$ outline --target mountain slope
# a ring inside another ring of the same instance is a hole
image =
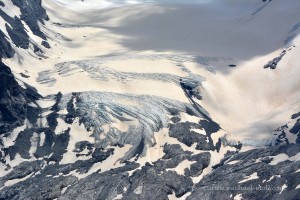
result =
[[[178,1],[174,2],[166,1],[145,2],[111,1],[30,0],[26,1],[9,0],[0,2],[0,54],[1,58],[0,73],[0,154],[1,158],[0,199],[263,199],[297,199],[300,195],[300,183],[297,179],[300,167],[299,84],[299,13],[300,3],[296,0],[289,1],[277,0],[270,1],[252,0],[246,2],[225,0],[186,2]]]

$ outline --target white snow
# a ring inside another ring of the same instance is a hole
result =
[[[238,194],[234,196],[234,200],[243,200],[243,198],[242,194]]]
[[[287,154],[281,153],[283,154],[279,154],[273,157],[272,156],[273,160],[268,164],[273,165],[277,165],[279,163],[289,159],[289,156],[285,155]]]
[[[293,16],[298,16],[299,3],[294,0],[288,5],[281,1],[272,2],[256,15],[251,15],[264,4],[261,2],[251,1],[242,4],[237,1],[206,1],[195,5],[185,4],[159,4],[161,3],[115,7],[116,4],[123,5],[115,2],[108,6],[103,2],[94,6],[95,1],[78,2],[69,5],[67,1],[45,1],[44,5],[49,11],[51,20],[69,24],[75,23],[86,25],[82,27],[50,27],[73,40],[54,47],[56,53],[60,51],[66,55],[58,59],[78,60],[82,58],[113,54],[118,53],[121,57],[124,52],[144,55],[158,51],[175,55],[192,53],[197,55],[224,58],[228,58],[229,60],[214,61],[212,68],[216,74],[210,72],[199,63],[185,63],[185,67],[193,73],[206,77],[201,90],[203,97],[201,102],[215,120],[221,124],[222,128],[232,135],[234,139],[243,140],[251,139],[253,134],[260,132],[256,139],[266,141],[261,144],[266,144],[274,136],[270,133],[277,127],[285,123],[291,114],[300,107],[296,104],[300,98],[300,93],[295,89],[299,83],[297,76],[299,68],[292,64],[297,62],[299,49],[295,48],[285,56],[276,70],[269,70],[263,69],[264,64],[278,55],[282,50],[283,42],[288,36],[291,27],[299,21]],[[78,73],[71,76],[63,77],[56,77],[58,81],[52,89],[66,92],[87,90],[99,90],[131,93],[138,94],[151,94],[186,101],[181,91],[172,84],[160,83],[153,81],[140,81],[134,80],[124,85],[114,80],[109,80],[110,85],[102,82],[91,80],[83,73]],[[121,62],[117,60],[108,62],[103,66],[122,72],[140,72],[144,73],[165,71],[181,75],[187,74],[165,60],[157,61],[151,61],[143,59],[130,58]],[[60,16],[56,12],[63,4],[65,9],[64,16]],[[158,28],[164,24],[169,24],[169,29]],[[226,67],[231,63],[238,64],[236,68]],[[80,19],[73,17],[79,13],[83,14]],[[79,79],[83,80],[84,86],[75,81]],[[270,27],[278,27],[282,27],[274,32]],[[280,10],[276,16],[271,13]],[[299,37],[292,42],[299,43]],[[160,90],[156,88],[169,88],[166,90]],[[139,36],[148,36],[139,40]],[[65,86],[54,89],[61,84]],[[139,46],[135,46],[136,39]],[[244,47],[242,50],[236,46]],[[284,15],[286,11],[290,15]],[[76,49],[72,48],[76,44]],[[257,143],[254,141],[249,144]]]
[[[4,185],[5,185],[5,187],[11,186],[19,182],[25,181],[27,179],[33,175],[33,173],[30,174],[22,178],[18,179],[14,179],[6,181]]]
[[[13,18],[16,16],[18,16],[18,18],[21,14],[20,9],[11,2],[13,1],[4,1],[4,5],[6,6],[2,7],[1,6],[1,10],[2,10],[8,15]],[[2,31],[2,28],[1,29]]]
[[[71,129],[69,135],[70,133],[70,138],[67,149],[67,152],[63,154],[63,158],[60,162],[60,164],[64,164],[73,163],[78,160],[85,160],[90,158],[87,156],[83,157],[83,156],[78,157],[76,156],[76,152],[72,152],[75,150],[75,145],[77,142],[84,141],[88,141],[92,143],[94,143],[94,139],[95,138],[91,137],[92,132],[88,132],[82,124],[80,126],[77,117],[72,124],[70,125],[65,123],[64,121],[60,119],[60,122],[57,127],[58,131],[58,132],[55,133],[60,133],[60,131],[64,131],[68,129],[69,128]]]
[[[283,153],[272,157],[274,159],[268,164],[272,165],[276,165],[281,162],[288,160],[293,161],[299,161],[300,159],[300,153],[299,153],[294,156],[290,157],[287,155]]]
[[[184,177],[184,172],[186,171],[183,171],[187,168],[190,169],[191,164],[196,163],[196,161],[193,161],[186,160],[182,161],[178,166],[177,165],[175,169],[169,169],[166,171],[172,170],[170,171],[175,171],[178,173],[176,174],[183,175]]]
[[[206,133],[204,129],[195,129],[194,128],[190,129],[190,130],[200,134],[202,135],[206,135]]]
[[[17,138],[20,132],[24,131],[27,127],[27,120],[25,120],[24,125],[18,127],[13,130],[7,137],[3,138],[4,146],[7,147],[14,145],[15,141]]]
[[[260,177],[257,176],[257,172],[254,172],[254,173],[248,176],[243,180],[238,182],[239,183],[243,183],[254,179],[258,179]]]
[[[39,146],[43,146],[45,141],[45,133],[43,132],[41,133],[40,134],[40,139]]]
[[[275,178],[281,178],[281,175],[274,175],[268,180],[266,181],[269,182]]]
[[[299,84],[297,76],[299,68],[294,65],[298,59],[299,49],[296,47],[285,56],[276,70],[272,71],[263,69],[263,65],[280,53],[283,41],[287,38],[291,27],[298,22],[294,16],[298,16],[299,3],[293,0],[288,5],[279,0],[271,3],[256,15],[251,15],[264,3],[255,1],[251,1],[242,4],[237,1],[198,1],[194,5],[182,1],[176,2],[184,4],[165,4],[171,1],[159,1],[154,4],[139,1],[145,5],[132,5],[125,1],[121,2],[89,1],[76,1],[71,4],[66,0],[47,1],[47,0],[42,2],[48,12],[51,21],[46,23],[46,31],[50,38],[49,42],[52,47],[47,53],[50,57],[40,62],[35,59],[23,60],[23,68],[11,65],[15,72],[27,70],[33,76],[23,81],[36,85],[35,79],[40,71],[51,69],[56,63],[66,61],[88,59],[111,54],[122,56],[125,51],[127,55],[145,55],[161,53],[171,55],[193,54],[203,56],[226,58],[230,60],[213,61],[211,67],[217,74],[209,72],[202,64],[193,62],[184,63],[185,67],[192,72],[204,76],[206,79],[201,90],[203,97],[201,103],[221,126],[236,139],[248,139],[256,132],[260,132],[258,139],[270,139],[272,131],[278,126],[283,124],[293,111],[298,109],[299,94],[296,89]],[[148,80],[144,81],[134,80],[126,84],[110,79],[108,84],[103,81],[94,81],[84,73],[76,73],[71,76],[64,77],[56,75],[57,81],[54,86],[49,88],[44,85],[37,85],[39,91],[43,94],[92,90],[111,91],[122,93],[147,94],[162,96],[187,102],[180,89],[172,84]],[[105,67],[122,72],[157,73],[166,72],[182,76],[188,74],[166,58],[158,60],[138,59],[133,57],[128,59],[114,60],[105,63]],[[66,27],[52,26],[51,22],[84,24],[84,27]],[[64,41],[57,36],[60,34],[71,39],[71,41]],[[239,66],[235,68],[228,68],[227,64],[231,62]],[[274,10],[280,10],[276,16],[276,20],[269,20],[273,17]],[[169,24],[169,29],[158,28],[164,24]],[[55,11],[64,9],[64,17]],[[276,27],[280,25],[281,28],[274,32],[270,27]],[[137,50],[134,42],[139,39],[139,48]],[[298,44],[300,38],[296,38],[293,43]],[[140,35],[145,35],[149,39],[140,38]],[[32,65],[38,65],[40,68],[33,68]],[[166,90],[160,90],[156,88],[169,88]],[[243,51],[235,46],[244,47]],[[76,17],[78,13],[82,14],[80,18]],[[136,15],[143,24],[136,20]],[[27,56],[19,50],[23,57]],[[286,11],[290,15],[283,15]]]
[[[115,198],[112,199],[114,200],[118,200],[123,198],[123,195],[122,194],[118,194]]]
[[[55,103],[55,101],[54,100],[44,99],[42,100],[37,100],[36,103],[42,108],[48,108],[54,105]],[[49,112],[43,114],[46,115],[50,114],[50,110]]]
[[[231,161],[225,164],[232,165],[240,162],[240,160],[233,160],[235,161]]]
[[[133,193],[138,194],[142,194],[143,186],[138,186],[133,192]]]
[[[280,194],[288,187],[286,186],[288,185],[284,184],[281,189],[280,193],[278,194]]]
[[[188,196],[191,195],[191,192],[187,192],[187,193],[180,197],[176,197],[175,193],[173,192],[172,194],[168,195],[168,199],[171,200],[183,200],[187,199]]]
[[[29,152],[31,157],[34,157],[34,153],[36,152],[38,145],[39,137],[37,133],[35,132],[34,131],[33,135],[30,140],[31,144],[31,146]]]

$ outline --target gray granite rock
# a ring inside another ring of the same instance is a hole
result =
[[[177,140],[181,142],[190,147],[195,143],[197,144],[196,149],[201,150],[209,150],[215,147],[210,146],[210,145],[207,141],[207,136],[199,134],[193,131],[190,130],[194,128],[197,129],[202,129],[204,128],[199,125],[200,124],[188,122],[184,122],[182,123],[170,124],[169,134],[171,138],[172,137],[177,138]]]
[[[7,37],[5,35],[2,31],[1,29],[0,31],[0,59],[3,58],[9,58],[13,57],[13,56],[15,52],[11,45],[9,41],[7,41]]]
[[[19,86],[12,73],[9,67],[4,64],[0,61],[0,99],[0,135],[9,131],[13,128],[22,124],[26,117],[27,107],[27,99],[25,90]]]
[[[188,198],[189,200],[194,199],[202,199],[206,200],[217,199],[232,199],[241,193],[243,199],[297,199],[300,195],[300,191],[295,189],[300,183],[300,174],[296,171],[300,169],[300,161],[284,161],[277,163],[271,165],[272,157],[284,153],[291,157],[299,153],[300,147],[299,145],[285,145],[252,150],[236,154],[231,157],[229,161],[235,163],[230,165],[228,161],[218,167],[196,184],[193,192]],[[246,180],[253,175],[253,178]]]
[[[21,15],[12,17],[8,15],[0,8],[0,17],[5,23],[6,30],[8,34],[6,37],[2,31],[0,31],[0,58],[10,58],[14,55],[15,51],[12,49],[11,45],[25,49],[29,49],[29,44],[32,43],[34,48],[34,52],[42,52],[42,50],[33,43],[31,41],[30,37],[27,33],[26,29],[22,23],[23,20],[28,26],[32,32],[34,34],[43,39],[42,45],[47,48],[50,48],[50,45],[46,41],[47,39],[44,33],[41,31],[38,23],[44,24],[44,20],[49,20],[45,10],[42,6],[41,0],[30,0],[26,1],[16,0],[11,0],[14,5],[20,9]],[[0,6],[4,7],[6,2],[1,1]]]

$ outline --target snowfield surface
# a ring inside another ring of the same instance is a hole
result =
[[[182,2],[172,3],[166,1],[152,2],[101,1],[91,0],[70,2],[62,0],[56,1],[46,1],[42,2],[47,11],[51,21],[46,24],[52,48],[48,53],[49,57],[41,62],[38,68],[28,69],[33,71],[32,82],[39,82],[41,93],[45,95],[60,92],[64,93],[90,91],[105,91],[109,92],[153,95],[188,102],[179,85],[179,77],[187,77],[201,81],[198,88],[204,99],[199,103],[207,109],[214,120],[220,124],[222,128],[238,140],[252,139],[252,135],[256,134],[256,139],[266,139],[273,137],[271,133],[288,119],[299,107],[300,92],[296,88],[300,85],[300,81],[297,75],[300,69],[296,65],[299,52],[297,45],[300,41],[299,37],[287,43],[286,40],[297,33],[298,29],[293,30],[293,26],[299,22],[298,17],[299,1],[293,0],[288,4],[283,1],[276,1],[267,4],[254,0],[245,2],[233,1],[198,1],[192,4]],[[265,70],[263,66],[286,49],[292,48],[282,60],[275,71]],[[235,68],[228,67],[229,64],[236,64]]]
[[[235,167],[244,161],[231,155],[228,151],[238,151],[242,154],[248,151],[262,149],[267,152],[264,158],[274,158],[267,165],[276,166],[288,161],[299,162],[299,154],[291,155],[279,152],[265,150],[265,146],[273,146],[280,141],[286,143],[296,143],[300,136],[292,130],[298,130],[300,116],[290,117],[300,110],[300,66],[300,35],[300,0],[274,0],[265,2],[258,0],[208,0],[186,1],[156,0],[150,1],[128,0],[43,0],[42,5],[46,10],[50,20],[39,24],[40,28],[46,36],[51,48],[47,48],[41,45],[42,39],[34,34],[24,23],[31,42],[29,49],[24,49],[13,46],[16,53],[13,58],[1,59],[9,67],[22,87],[34,86],[43,97],[30,107],[40,108],[36,123],[26,119],[24,125],[14,129],[10,135],[0,135],[4,147],[10,155],[5,154],[6,165],[1,165],[1,174],[8,177],[0,179],[0,190],[31,178],[39,177],[39,173],[30,173],[20,178],[16,175],[10,179],[10,173],[24,161],[40,163],[41,170],[48,170],[49,165],[57,167],[57,173],[48,174],[47,178],[76,177],[80,184],[93,174],[111,173],[112,169],[119,170],[136,164],[139,166],[125,172],[129,175],[138,176],[135,170],[144,170],[143,166],[154,165],[166,169],[164,173],[177,173],[178,181],[187,174],[191,177],[190,184],[206,181],[205,176],[214,176],[213,170],[222,165]],[[123,188],[124,192],[111,191],[111,199],[121,199],[128,189],[137,195],[145,192],[147,187],[137,181],[133,186]],[[197,199],[190,190],[182,191],[174,186],[165,197],[171,199]],[[255,171],[247,171],[240,174],[236,183],[245,184],[260,180],[260,173]],[[11,17],[21,15],[19,8],[8,1],[3,1],[6,7],[0,8]],[[72,182],[71,178],[61,191],[62,199],[72,198],[73,193],[68,189]],[[277,58],[283,54],[274,69],[264,67],[272,60]],[[28,135],[28,146],[17,147]],[[77,198],[97,198],[91,195],[78,194]],[[35,53],[33,44],[37,45],[44,53]],[[6,30],[4,21],[1,17],[0,26],[1,30]],[[232,198],[243,199],[242,194],[236,193]],[[255,158],[259,164],[263,163],[259,158]],[[174,165],[172,155],[177,159]],[[12,42],[8,33],[3,32]],[[110,184],[120,183],[116,180]],[[88,167],[81,163],[88,163]]]

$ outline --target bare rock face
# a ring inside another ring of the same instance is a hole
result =
[[[6,133],[10,132],[13,128],[17,127],[23,124],[25,119],[27,119],[31,122],[35,124],[39,108],[37,106],[33,107],[28,105],[31,103],[35,103],[35,101],[42,97],[37,93],[36,89],[26,84],[24,84],[26,88],[21,87],[16,80],[9,67],[4,64],[5,63],[0,62],[0,134]]]
[[[188,200],[199,199],[211,200],[214,199],[233,199],[239,196],[245,199],[298,199],[300,195],[300,191],[295,188],[300,184],[299,176],[300,177],[299,169],[300,167],[300,161],[295,162],[289,159],[285,160],[276,160],[282,155],[293,158],[299,156],[300,147],[299,144],[291,144],[289,145],[285,145],[272,147],[261,149],[256,149],[236,154],[235,155],[226,157],[225,160],[227,159],[223,165],[219,166],[208,175],[203,178],[200,182],[196,184],[193,193],[187,198]]]
[[[9,58],[13,57],[13,56],[15,52],[12,47],[10,43],[8,42],[6,37],[2,31],[0,29],[0,59],[1,57],[5,58]]]
[[[286,53],[286,50],[283,50],[281,54],[277,57],[267,63],[264,67],[265,68],[275,69],[276,68],[278,64]]]
[[[12,73],[9,67],[1,62],[0,65],[0,122],[0,133],[6,132],[13,127],[18,126],[22,124],[26,117],[27,107],[27,100],[25,90],[19,86]]]
[[[42,33],[37,22],[44,23],[44,20],[49,20],[45,10],[41,5],[41,0],[38,1],[34,0],[24,1],[16,0],[12,0],[12,4],[18,7],[20,10],[21,15],[12,17],[3,11],[1,7],[5,7],[8,1],[0,2],[0,16],[1,20],[4,20],[7,34],[6,36],[2,30],[0,30],[0,134],[10,131],[13,128],[23,124],[25,118],[29,115],[33,116],[33,110],[26,105],[34,99],[38,98],[39,96],[33,87],[27,85],[26,88],[22,88],[15,79],[9,67],[2,63],[2,58],[12,58],[15,53],[14,47],[28,49],[32,43],[35,51],[39,49],[31,40],[25,27],[24,26],[23,22],[25,22],[33,33],[44,40],[47,40],[43,32]],[[47,42],[43,41],[43,44],[48,44]],[[49,44],[46,48],[50,48]],[[27,112],[29,108],[30,112]]]
[[[44,20],[48,20],[49,19],[44,8],[42,6],[42,1],[40,0],[29,0],[25,1],[19,0],[12,0],[12,3],[18,7],[20,8],[21,14],[20,19],[25,21],[34,34],[40,37],[45,40],[46,40],[46,36],[45,35],[40,29],[38,23],[39,22],[43,24],[44,22]]]
[[[43,8],[41,4],[41,0],[32,0],[26,1],[16,0],[12,0],[13,5],[17,6],[20,10],[21,14],[20,16],[13,16],[15,17],[10,16],[1,9],[1,7],[5,7],[5,2],[0,1],[0,16],[1,20],[4,20],[5,24],[5,28],[10,38],[7,38],[4,34],[2,30],[0,30],[0,58],[10,58],[14,56],[15,51],[13,50],[11,45],[13,45],[20,48],[27,49],[31,46],[29,45],[32,44],[35,52],[39,52],[42,53],[42,50],[33,42],[32,42],[30,37],[23,23],[24,22],[29,27],[33,34],[43,39],[42,45],[46,47],[46,48],[50,48],[50,45],[46,41],[47,39],[44,33],[41,31],[38,23],[44,24],[44,20],[48,20],[49,19],[44,8]]]

